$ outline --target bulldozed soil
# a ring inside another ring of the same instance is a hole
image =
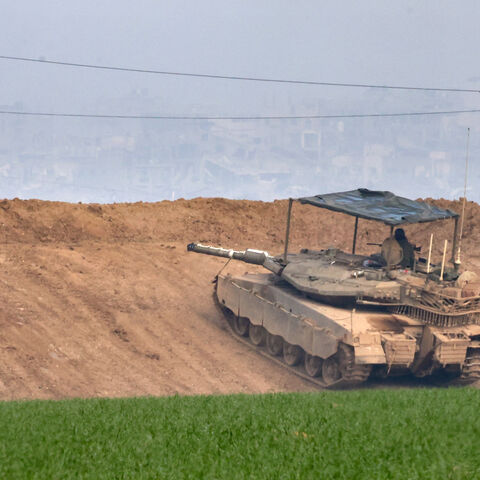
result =
[[[225,260],[186,252],[186,244],[193,241],[239,249],[249,248],[266,249],[272,254],[282,253],[287,201],[262,202],[199,198],[172,202],[100,205],[89,205],[16,199],[0,201],[0,399],[66,398],[73,397],[232,393],[237,392],[253,393],[314,390],[313,386],[245,347],[232,338],[212,298],[212,280]],[[333,245],[347,249],[351,248],[354,218],[294,204],[291,251],[304,247],[323,248]],[[468,202],[462,246],[462,266],[480,273],[480,205]],[[434,232],[434,259],[440,260],[444,239],[452,239],[453,221],[406,227],[408,238],[427,251],[430,233]],[[389,233],[388,227],[360,219],[357,251],[372,252],[379,247],[367,246],[367,242],[381,242]],[[226,268],[233,273],[253,271],[258,267],[233,262]],[[437,205],[460,212],[462,203],[443,200],[428,200]]]

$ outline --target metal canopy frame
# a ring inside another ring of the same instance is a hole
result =
[[[377,191],[361,188],[355,190],[304,197],[297,199],[300,203],[327,209],[370,220],[383,222],[388,225],[398,226],[404,224],[421,223],[456,217],[460,215],[450,210],[443,209],[425,202],[398,196],[388,191]]]
[[[390,236],[392,236],[394,227],[407,224],[423,223],[450,219],[454,219],[454,227],[451,262],[455,265],[455,253],[457,249],[458,241],[458,234],[459,214],[448,210],[443,210],[436,207],[436,214],[431,218],[425,218],[414,220],[413,218],[404,220],[399,222],[386,221],[385,218],[375,218],[374,216],[361,214],[357,211],[340,208],[336,208],[329,205],[322,205],[309,199],[321,198],[318,194],[316,197],[306,197],[295,199],[289,198],[287,214],[285,244],[283,259],[284,263],[287,264],[287,260],[291,222],[291,218],[293,202],[297,201],[302,204],[309,204],[320,208],[324,208],[353,216],[355,217],[354,232],[352,246],[352,254],[355,254],[356,250],[358,227],[358,222],[359,218],[363,218],[384,223],[390,226]],[[400,197],[395,197],[411,203],[410,204],[422,204],[425,202],[418,202]],[[364,189],[359,189],[358,192],[366,192],[374,194],[377,193]],[[358,191],[340,192],[346,194],[353,193]],[[394,197],[390,192],[378,192],[388,194]],[[326,194],[329,195],[337,195],[335,194]]]

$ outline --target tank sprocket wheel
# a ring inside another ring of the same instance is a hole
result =
[[[235,332],[239,335],[244,337],[248,335],[249,331],[250,322],[248,318],[244,317],[236,316],[233,321],[233,325]]]
[[[325,383],[330,386],[337,384],[340,386],[354,386],[365,382],[368,378],[372,369],[371,365],[361,365],[355,364],[354,351],[352,346],[340,343],[336,353],[323,361],[322,370],[322,376]]]
[[[458,378],[458,382],[462,384],[469,384],[480,380],[480,349],[468,349],[465,361],[460,377]]]
[[[322,371],[323,360],[319,357],[306,353],[304,358],[304,362],[305,370],[310,377],[317,377],[321,375]]]
[[[341,368],[343,379],[345,384],[351,386],[360,384],[366,381],[370,375],[372,369],[372,365],[363,365],[355,364],[355,356],[353,347],[342,343],[340,343],[338,352],[340,359]]]
[[[283,351],[283,339],[281,336],[270,334],[272,333],[267,332],[266,337],[266,348],[269,354],[273,356],[277,356],[280,355]]]
[[[266,338],[266,331],[264,327],[260,325],[255,325],[251,322],[249,328],[249,333],[250,339],[253,344],[257,346],[262,346],[265,344]]]
[[[283,357],[286,364],[290,366],[296,366],[302,361],[303,357],[303,349],[297,345],[293,345],[285,341],[283,343]]]

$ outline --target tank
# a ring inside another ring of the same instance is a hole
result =
[[[296,253],[287,252],[293,199],[289,200],[284,253],[275,257],[264,251],[251,249],[240,251],[192,243],[187,246],[188,251],[221,257],[264,267],[267,272],[234,276],[223,274],[216,277],[215,299],[225,312],[235,333],[246,340],[261,353],[266,353],[302,374],[328,387],[347,387],[359,385],[373,375],[384,378],[395,375],[412,374],[418,377],[433,375],[461,383],[472,383],[480,378],[480,282],[473,272],[461,272],[459,259],[460,249],[458,226],[459,214],[421,202],[398,197],[392,193],[360,189],[352,191],[296,199],[300,202],[355,216],[352,251],[347,253],[336,248],[317,250],[303,249]],[[435,265],[430,261],[431,245],[426,259],[414,253],[415,247],[402,240],[399,225],[445,220],[455,220],[450,265],[446,262],[447,241],[441,264]],[[356,239],[360,218],[375,220],[390,226],[390,235],[379,245],[379,252],[372,255],[356,254]]]

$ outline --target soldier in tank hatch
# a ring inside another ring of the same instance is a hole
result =
[[[407,238],[405,232],[402,228],[397,228],[395,231],[394,237],[402,249],[403,251],[403,258],[400,264],[403,267],[413,267],[415,259],[414,250],[415,252],[415,246],[410,243]]]

